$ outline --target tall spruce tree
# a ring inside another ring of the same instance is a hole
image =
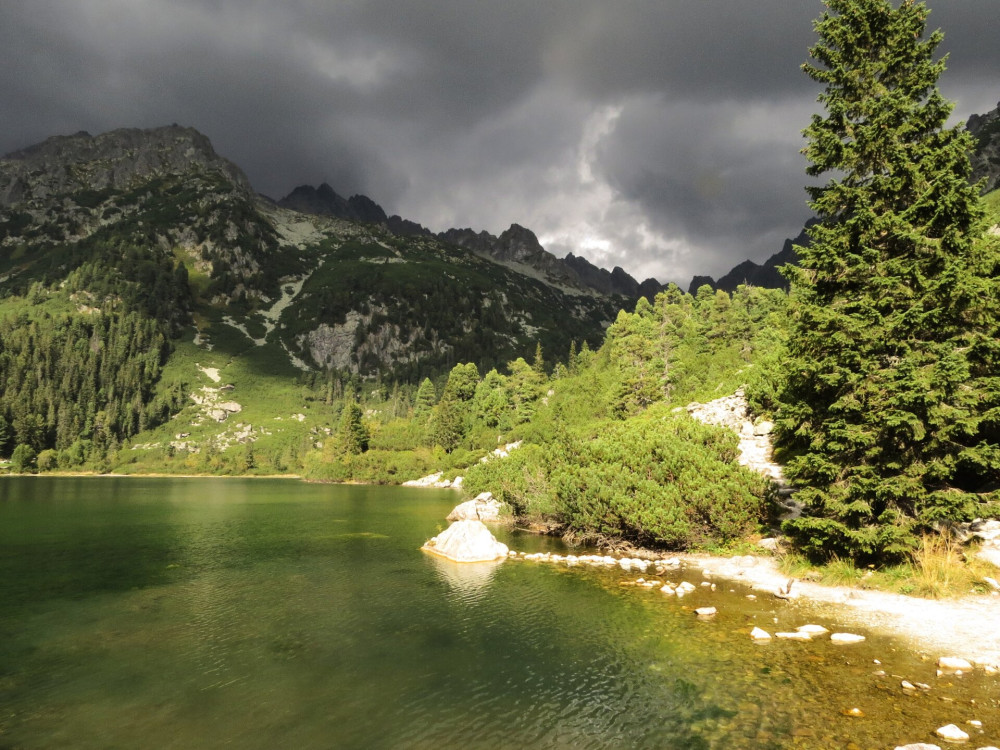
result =
[[[897,6],[887,0],[826,0],[827,11],[813,24],[820,38],[803,70],[826,88],[819,98],[827,112],[813,117],[805,132],[809,175],[833,174],[824,186],[807,188],[820,222],[810,230],[811,245],[797,248],[801,267],[789,270],[799,311],[790,344],[789,377],[780,412],[779,437],[792,456],[787,474],[799,486],[805,514],[785,527],[814,558],[842,555],[866,562],[900,557],[913,546],[915,533],[985,513],[997,497],[983,492],[1000,477],[1000,384],[998,377],[996,260],[980,239],[984,229],[977,186],[969,185],[971,138],[962,128],[945,128],[951,108],[935,87],[946,61],[933,56],[944,35],[937,30],[925,38],[927,7],[908,0]]]

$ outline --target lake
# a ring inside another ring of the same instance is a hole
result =
[[[827,642],[754,644],[747,635],[755,624],[774,632],[825,619],[805,619],[801,609],[722,581],[716,593],[702,587],[683,600],[621,584],[637,573],[510,560],[494,565],[461,566],[421,553],[419,546],[446,526],[444,518],[460,497],[452,491],[306,484],[293,479],[0,478],[0,748],[686,748],[881,748],[932,739],[933,730],[945,723],[985,722],[970,747],[1000,743],[997,680],[981,675],[937,679],[933,666],[890,639],[872,634],[864,644],[837,647]],[[501,529],[496,536],[516,549],[564,551],[560,541]],[[903,695],[899,679],[932,684],[929,694]],[[700,621],[691,610],[708,604],[720,609],[714,620]],[[860,707],[863,717],[843,715]]]

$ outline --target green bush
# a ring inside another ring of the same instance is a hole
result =
[[[27,473],[33,471],[35,467],[36,457],[36,452],[30,445],[24,444],[18,444],[11,455],[10,464],[11,473]]]
[[[50,471],[58,467],[58,455],[57,451],[50,449],[46,449],[39,453],[36,461],[38,470],[41,471]]]
[[[503,460],[486,462],[470,469],[464,483],[470,494],[488,490],[511,507],[516,516],[554,517],[582,538],[621,537],[643,545],[682,548],[730,541],[757,531],[768,515],[767,482],[760,476],[735,464],[738,440],[733,433],[698,423],[685,417],[664,416],[656,411],[647,417],[605,424],[597,430],[545,446],[526,445]]]
[[[463,489],[474,496],[488,490],[499,500],[508,505],[515,516],[547,517],[556,515],[557,511],[548,481],[549,467],[548,449],[539,445],[527,444],[512,452],[506,459],[493,459],[471,466],[464,475]]]
[[[389,451],[372,449],[362,454],[342,456],[334,460],[325,459],[318,453],[308,454],[305,463],[305,477],[313,481],[342,482],[356,482],[370,484],[399,484],[405,481],[422,477],[433,471],[434,464],[429,460],[429,454],[425,451]]]

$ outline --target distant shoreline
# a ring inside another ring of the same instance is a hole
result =
[[[201,478],[224,479],[295,479],[304,480],[303,476],[295,474],[274,474],[264,475],[246,474],[232,475],[210,474],[180,474],[158,473],[107,473],[85,472],[43,472],[45,473],[0,474],[0,479],[9,477],[14,478],[26,478],[30,477],[39,478],[53,477],[100,478]]]

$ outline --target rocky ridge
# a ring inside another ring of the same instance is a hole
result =
[[[976,181],[981,179],[985,180],[985,192],[996,189],[1000,186],[1000,102],[997,108],[985,114],[973,114],[966,123],[966,129],[976,140],[976,147],[971,156],[972,171],[971,180]]]
[[[640,296],[653,296],[665,287],[653,278],[640,283],[618,266],[609,272],[572,253],[561,259],[545,250],[531,230],[515,223],[498,236],[468,228],[451,228],[435,235],[420,224],[396,215],[389,216],[375,201],[365,195],[354,195],[346,199],[337,194],[326,182],[317,187],[301,184],[288,195],[277,201],[277,205],[304,213],[338,218],[383,226],[395,236],[431,236],[530,274],[554,286],[579,293],[600,294],[634,299]]]
[[[208,138],[195,129],[174,125],[153,129],[120,129],[94,136],[84,131],[68,136],[54,136],[38,144],[9,153],[0,160],[0,207],[30,203],[81,190],[97,191],[130,189],[155,177],[195,170],[217,170],[248,195],[252,193],[249,180],[236,165],[216,154]]]

